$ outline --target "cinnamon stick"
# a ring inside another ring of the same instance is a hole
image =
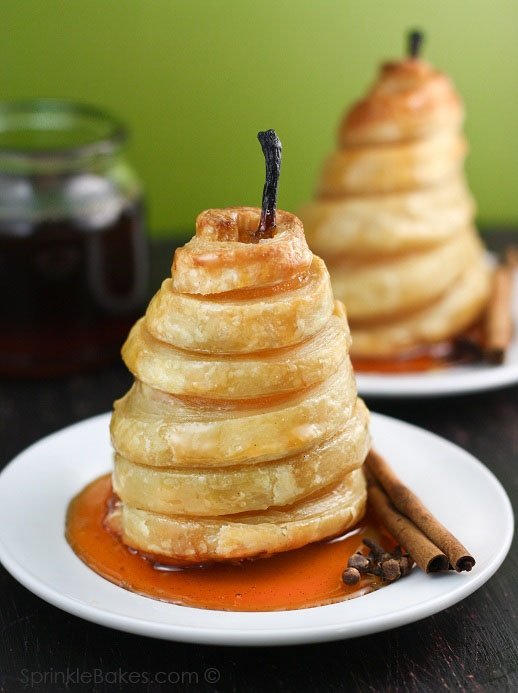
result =
[[[367,470],[369,485],[369,501],[383,524],[393,536],[408,552],[420,568],[427,573],[444,571],[448,569],[449,562],[447,556],[416,527],[410,520],[395,509],[386,493]]]
[[[502,363],[507,349],[513,336],[513,327],[511,309],[513,282],[513,265],[509,262],[497,266],[493,272],[492,287],[485,318],[484,343],[484,358],[491,363],[498,364]]]
[[[506,248],[504,253],[505,263],[509,266],[514,270],[518,269],[518,246],[512,245]]]
[[[475,560],[453,534],[436,519],[414,493],[400,481],[388,464],[379,454],[371,450],[366,461],[367,468],[374,479],[383,490],[387,498],[387,502],[418,530],[438,551],[437,556],[444,555],[447,560],[446,566],[438,569],[446,569],[449,563],[457,572],[470,571],[475,564]],[[401,536],[401,542],[421,567],[414,549],[406,544]],[[395,534],[395,538],[399,541],[400,537]],[[392,532],[391,528],[387,525],[388,530]],[[379,496],[375,490],[374,496]],[[419,535],[415,535],[416,541]]]

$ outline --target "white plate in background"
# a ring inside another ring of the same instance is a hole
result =
[[[379,397],[388,398],[448,396],[490,390],[518,383],[518,272],[515,271],[512,306],[515,331],[513,340],[507,351],[504,362],[500,365],[480,364],[468,364],[420,373],[396,374],[357,373],[358,392],[365,397]]]

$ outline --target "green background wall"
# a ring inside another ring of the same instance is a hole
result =
[[[260,203],[263,167],[256,131],[275,126],[284,142],[284,157],[279,205],[292,210],[311,193],[322,158],[331,146],[340,112],[372,82],[379,59],[401,55],[405,30],[416,25],[427,32],[426,56],[451,74],[464,97],[468,111],[467,132],[472,145],[467,171],[479,204],[479,220],[485,224],[518,222],[518,179],[515,170],[518,159],[518,1],[512,0],[114,0],[4,0],[0,1],[0,97],[7,98],[42,96],[64,97],[97,103],[120,115],[132,129],[131,157],[146,185],[153,234],[189,231],[197,212],[205,207]]]

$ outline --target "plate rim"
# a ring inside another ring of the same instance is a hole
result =
[[[446,370],[441,372],[441,378],[436,380],[431,374],[386,375],[374,373],[356,373],[356,378],[359,395],[364,396],[395,399],[415,397],[420,399],[462,395],[497,390],[518,384],[518,362],[496,366],[489,366],[485,370],[468,369],[464,372],[455,372],[445,376]],[[447,387],[441,384],[449,379]]]
[[[492,471],[473,455],[451,441],[433,432],[394,417],[371,412],[373,420],[380,419],[431,437],[462,456],[490,481],[494,492],[498,493],[503,513],[507,521],[505,535],[491,563],[471,578],[469,583],[461,583],[449,592],[389,614],[375,615],[343,624],[329,623],[302,627],[298,625],[275,627],[271,625],[251,629],[235,627],[225,628],[205,624],[201,626],[158,622],[121,614],[86,603],[68,595],[61,595],[57,590],[35,575],[10,554],[0,535],[0,561],[13,578],[34,594],[59,609],[90,622],[129,633],[173,641],[202,644],[233,646],[275,646],[343,640],[384,631],[419,621],[452,606],[472,594],[490,579],[502,564],[509,551],[514,533],[514,515],[511,502],[502,484]],[[12,459],[0,473],[0,486],[5,473],[41,443],[88,423],[94,424],[108,419],[111,413],[107,412],[74,423],[50,434],[31,444]],[[164,606],[201,611],[205,610],[164,603]],[[324,610],[337,608],[337,604],[309,608]],[[245,615],[263,612],[238,612]],[[223,615],[224,611],[208,610]],[[134,595],[142,599],[149,599],[141,595]],[[370,595],[365,595],[362,599],[368,599]],[[72,553],[75,560],[81,560]]]

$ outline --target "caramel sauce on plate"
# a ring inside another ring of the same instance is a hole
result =
[[[409,373],[418,373],[445,368],[455,363],[455,360],[444,356],[439,356],[430,352],[417,355],[410,357],[387,359],[377,359],[351,358],[355,372],[366,373],[400,374]]]
[[[355,371],[363,373],[403,374],[426,372],[476,362],[481,360],[483,336],[479,325],[458,338],[439,343],[416,348],[408,354],[392,358],[370,358],[352,357],[351,360]]]
[[[74,551],[92,570],[116,585],[145,596],[175,604],[201,608],[235,611],[263,611],[288,610],[320,606],[360,596],[381,587],[380,579],[372,575],[363,576],[360,582],[352,587],[342,582],[342,574],[347,565],[348,558],[360,548],[364,537],[369,536],[389,549],[395,545],[373,516],[368,515],[354,528],[342,536],[270,557],[230,564],[226,563],[192,567],[176,567],[163,565],[126,546],[103,525],[107,508],[113,497],[110,474],[97,479],[82,490],[71,502],[67,513],[66,538]]]

